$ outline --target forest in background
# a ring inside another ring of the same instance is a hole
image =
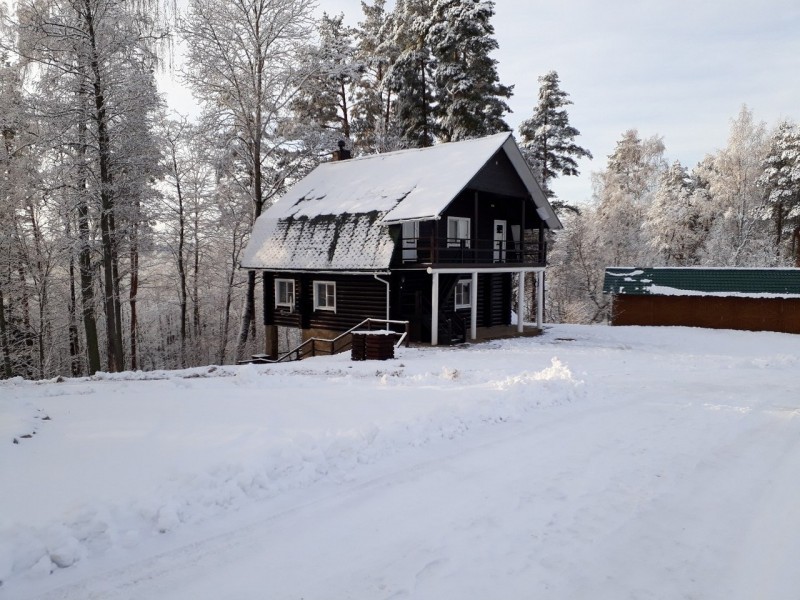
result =
[[[255,274],[238,271],[238,259],[255,218],[301,176],[325,159],[342,139],[356,155],[455,141],[510,130],[504,119],[514,86],[500,83],[494,58],[493,2],[472,0],[398,0],[390,11],[382,0],[363,2],[359,26],[347,27],[341,15],[314,19],[314,4],[306,0],[191,0],[184,15],[152,0],[21,0],[12,14],[0,4],[0,377],[46,378],[130,369],[154,369],[228,363],[262,350]],[[516,138],[566,226],[551,239],[546,316],[551,322],[603,322],[609,309],[601,290],[605,265],[787,266],[796,263],[800,209],[800,135],[791,121],[768,126],[757,121],[746,107],[732,120],[729,144],[691,169],[668,160],[661,137],[642,138],[634,129],[624,133],[603,169],[593,175],[594,202],[577,207],[548,190],[553,178],[578,174],[575,159],[592,155],[574,141],[580,134],[568,121],[569,99],[552,70],[539,78],[539,101]],[[170,48],[178,38],[187,47],[186,61],[175,76],[192,90],[203,111],[196,122],[169,112],[157,90],[154,74],[170,62]]]

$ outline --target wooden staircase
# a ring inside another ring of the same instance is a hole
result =
[[[352,348],[352,332],[364,329],[369,330],[382,328],[376,326],[381,325],[388,329],[390,325],[403,328],[403,332],[397,332],[400,336],[394,347],[399,347],[404,343],[408,346],[410,321],[374,319],[367,318],[357,325],[333,339],[315,338],[310,338],[276,359],[272,359],[269,355],[261,354],[253,355],[251,359],[241,361],[237,364],[269,364],[301,360],[308,357],[332,355],[347,351]]]

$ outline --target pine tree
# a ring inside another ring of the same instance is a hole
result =
[[[597,223],[599,227],[605,262],[609,265],[631,265],[652,263],[654,257],[643,231],[642,224],[655,196],[661,174],[666,170],[663,141],[657,136],[642,140],[636,130],[627,130],[617,144],[615,150],[609,157],[607,169],[599,174],[595,180],[595,196],[597,200]]]
[[[394,47],[388,43],[387,13],[385,9],[385,0],[376,0],[370,5],[363,1],[361,3],[364,20],[360,22],[355,32],[356,48],[356,62],[361,65],[362,71],[359,78],[354,81],[352,87],[353,103],[351,112],[355,147],[367,152],[383,152],[400,148],[399,137],[393,130],[391,116],[392,93],[386,81],[386,75],[394,59],[393,53]]]
[[[698,201],[701,196],[696,193],[695,182],[681,163],[676,160],[669,168],[661,174],[653,201],[646,211],[644,226],[649,245],[657,252],[657,264],[663,266],[696,264],[696,252],[703,236],[701,213]]]
[[[430,7],[425,0],[398,0],[394,10],[386,21],[387,38],[380,50],[394,57],[384,80],[384,89],[393,96],[392,109],[392,121],[399,135],[406,145],[414,147],[425,147],[433,145],[437,133],[434,120],[434,61],[427,38]]]
[[[763,162],[764,171],[757,182],[764,188],[767,207],[774,224],[776,249],[779,253],[784,242],[785,232],[797,223],[800,213],[800,131],[794,123],[784,121],[779,124],[770,141],[768,153]]]
[[[364,67],[355,58],[354,30],[343,23],[344,15],[332,16],[325,14],[318,23],[319,44],[307,49],[304,70],[309,74],[292,104],[294,119],[293,129],[305,142],[311,154],[329,154],[339,140],[351,140],[351,105],[350,88],[360,77]]]
[[[579,174],[577,162],[579,158],[592,158],[590,151],[576,144],[574,140],[580,133],[576,128],[570,125],[566,106],[572,104],[567,93],[560,89],[558,74],[553,70],[540,78],[539,100],[532,117],[524,121],[519,128],[521,142],[520,147],[528,163],[537,175],[547,196],[554,200],[555,195],[550,186],[553,179],[561,175],[575,176]],[[556,210],[566,208],[575,211],[574,207],[558,201],[551,201]]]
[[[510,111],[505,99],[511,98],[513,87],[500,84],[496,61],[489,56],[498,46],[490,20],[494,14],[493,1],[467,0],[435,0],[432,13],[432,24],[427,33],[427,39],[436,63],[435,84],[437,129],[443,141],[455,141],[492,134],[510,129],[502,117]]]

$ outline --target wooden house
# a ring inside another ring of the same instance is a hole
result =
[[[537,323],[542,322],[542,276],[546,263],[545,229],[560,229],[561,225],[509,132],[472,140],[324,163],[300,181],[257,219],[240,267],[263,273],[265,325],[302,328],[304,337],[331,338],[368,318],[410,321],[412,339],[437,344],[476,338],[479,328],[512,324],[512,287],[517,286],[518,314],[525,313],[525,273],[537,274]],[[522,331],[521,318],[516,329]]]
[[[610,267],[605,270],[604,292],[612,296],[611,325],[664,325],[800,333],[800,269],[792,268],[654,268]]]

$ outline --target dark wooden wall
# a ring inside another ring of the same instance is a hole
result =
[[[682,326],[759,331],[772,331],[792,333],[800,333],[800,299],[723,297],[709,296],[640,296],[623,294],[613,296],[611,325],[653,325]]]
[[[265,287],[265,324],[291,327],[328,329],[334,331],[345,331],[367,318],[386,319],[386,285],[378,281],[371,275],[342,275],[297,273],[277,274],[269,274],[264,275]],[[336,283],[336,312],[313,309],[313,281],[332,281]],[[274,279],[291,279],[295,281],[295,308],[291,310],[274,307]]]
[[[323,329],[333,331],[346,331],[366,318],[385,319],[386,285],[370,276],[287,273],[283,274],[264,273],[264,324],[307,329]],[[429,333],[432,281],[432,277],[424,270],[395,271],[391,277],[391,319],[412,321],[411,338],[416,341],[429,341]],[[512,276],[508,273],[481,273],[478,277],[478,327],[485,327],[510,324],[510,315],[512,291]],[[449,293],[457,280],[472,278],[469,274],[440,275],[440,312],[457,312],[469,323],[470,309],[455,310],[454,293]],[[313,281],[336,281],[336,312],[313,309]],[[274,307],[274,279],[292,279],[295,283],[295,305],[292,310]],[[385,281],[391,276],[382,276]]]
[[[527,189],[508,158],[505,151],[501,149],[487,163],[469,183],[466,187],[484,192],[489,192],[522,198],[528,198]]]
[[[423,270],[395,271],[392,281],[392,319],[411,321],[411,339],[415,341],[430,341],[430,316],[432,281],[432,276]],[[512,289],[512,275],[508,273],[481,273],[478,277],[478,294],[477,326],[484,327],[510,324]],[[461,279],[471,279],[471,274],[441,274],[440,279],[440,312],[456,312],[469,323],[471,313],[470,309],[455,310],[455,298],[453,293],[448,294],[455,282]]]

